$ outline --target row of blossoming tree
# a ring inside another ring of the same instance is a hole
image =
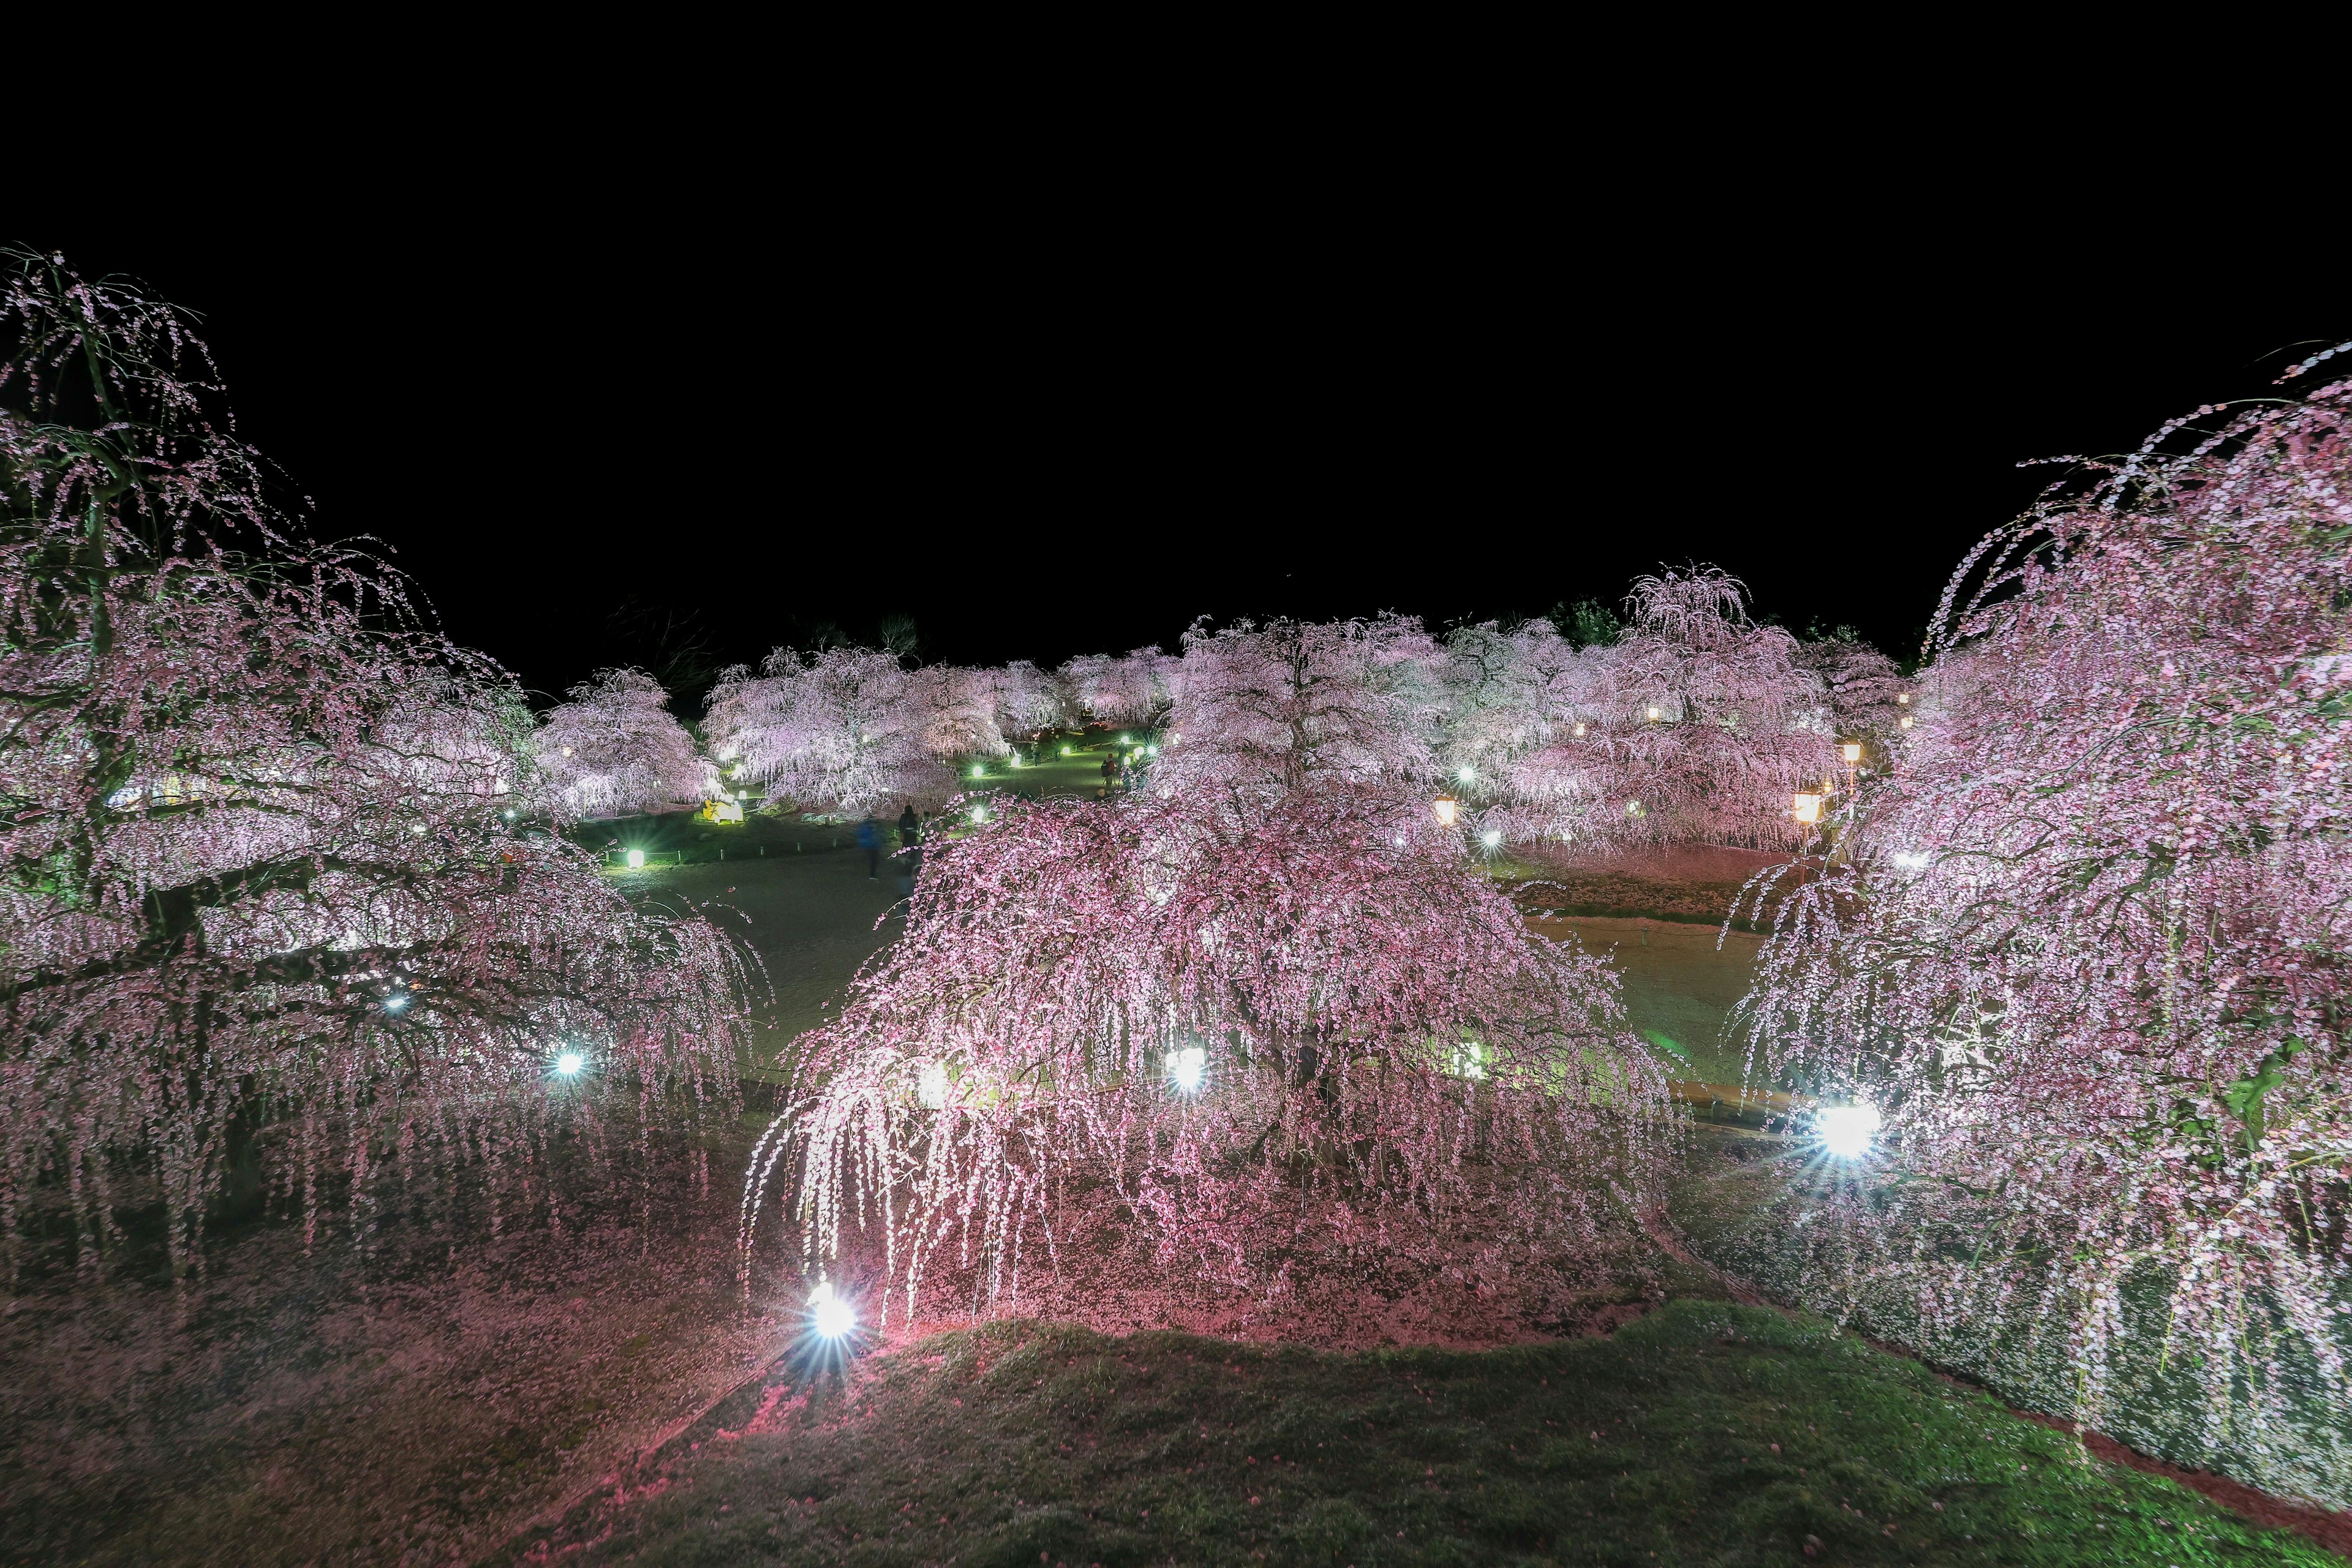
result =
[[[1448,787],[1484,826],[1507,838],[1585,844],[1692,840],[1784,847],[1802,837],[1789,807],[1794,793],[1838,785],[1842,742],[1864,744],[1874,766],[1897,731],[1900,683],[1889,659],[1849,637],[1803,641],[1748,617],[1739,584],[1718,570],[1692,568],[1640,581],[1622,636],[1572,641],[1549,620],[1465,626],[1440,639],[1406,616],[1327,624],[1193,627],[1173,658],[1149,647],[1120,657],[1084,656],[1052,672],[1023,661],[999,668],[913,666],[890,652],[857,647],[775,651],[759,668],[730,669],[712,695],[703,722],[712,759],[706,763],[648,677],[608,671],[549,714],[539,741],[543,762],[573,811],[605,816],[732,789],[823,812],[863,812],[909,801],[935,810],[956,792],[960,762],[999,757],[1065,727],[1090,724],[1165,727],[1162,781],[1210,778],[1303,738],[1273,733],[1266,702],[1234,677],[1272,637],[1308,666],[1338,659],[1383,698],[1377,723],[1317,747],[1342,749],[1402,788]]]
[[[2036,1359],[2065,1369],[2035,1394],[2142,1442],[2343,1507],[2352,1502],[2352,382],[2336,381],[2301,400],[2200,408],[2126,458],[2083,465],[2021,520],[1985,539],[1948,589],[1912,731],[1891,775],[1867,790],[1830,874],[1790,900],[1747,1005],[1758,1051],[1830,1093],[1874,1101],[1887,1121],[1883,1163],[1843,1192],[1797,1191],[1809,1260],[1794,1276],[1822,1303],[1897,1327],[1948,1363],[1996,1372]]]
[[[26,1237],[64,1236],[78,1266],[95,1271],[124,1239],[122,1215],[161,1212],[173,1275],[202,1267],[204,1228],[232,1172],[258,1171],[266,1197],[315,1223],[336,1197],[365,1215],[416,1176],[482,1194],[492,1221],[546,1203],[545,1166],[567,1139],[588,1138],[606,1157],[652,1159],[651,1135],[731,1099],[741,964],[708,925],[625,904],[585,856],[534,819],[576,808],[540,772],[531,718],[510,678],[436,636],[411,614],[401,578],[361,552],[310,544],[271,501],[263,465],[228,423],[207,357],[182,315],[127,287],[84,282],[57,260],[16,255],[0,286],[0,1228],[16,1268]]]

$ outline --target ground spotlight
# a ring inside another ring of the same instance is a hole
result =
[[[633,848],[626,851],[625,861],[628,868],[634,869],[643,868],[646,864],[646,852],[642,849]]]
[[[1853,1159],[1868,1153],[1884,1119],[1875,1108],[1866,1104],[1822,1107],[1815,1113],[1816,1131],[1826,1152],[1838,1158]]]
[[[809,1300],[811,1329],[821,1338],[836,1341],[853,1332],[856,1326],[856,1316],[851,1305],[837,1295],[830,1282],[820,1282]]]
[[[1499,830],[1489,828],[1480,835],[1481,843],[1490,849],[1499,847],[1503,840],[1503,835]]]
[[[1186,1047],[1173,1053],[1170,1060],[1170,1078],[1180,1091],[1188,1094],[1198,1092],[1205,1078],[1205,1049],[1199,1047]]]

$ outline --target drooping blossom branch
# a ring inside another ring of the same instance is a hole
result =
[[[1883,1290],[1913,1304],[1932,1343],[1958,1358],[2042,1320],[2064,1329],[2086,1420],[2108,1405],[2127,1340],[2193,1366],[2213,1412],[2204,1439],[2248,1454],[2265,1481],[2347,1503],[2352,1440],[2308,1413],[2351,1408],[2352,1043],[2352,384],[2337,381],[2298,403],[2201,408],[2125,458],[2089,465],[1978,548],[1947,593],[1916,726],[1898,744],[1895,774],[1869,794],[1843,864],[1787,903],[1746,1010],[1764,1063],[1829,1090],[1871,1097],[1888,1117],[1889,1162],[1871,1200],[1808,1226],[1844,1260],[1813,1276],[1826,1299],[1848,1306]]]

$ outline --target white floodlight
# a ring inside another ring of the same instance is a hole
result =
[[[396,1014],[404,1009],[412,999],[406,994],[396,993],[386,997],[383,1005],[384,1012]]]
[[[580,1052],[570,1050],[561,1052],[556,1058],[553,1066],[554,1072],[560,1076],[568,1077],[576,1076],[584,1067],[584,1059]]]
[[[1822,1107],[1815,1114],[1816,1128],[1823,1148],[1832,1156],[1848,1159],[1858,1158],[1867,1153],[1883,1121],[1880,1111],[1866,1103],[1845,1106]]]
[[[1475,778],[1475,770],[1472,767],[1466,765],[1458,769],[1457,775],[1458,781],[1466,784],[1474,782]]]
[[[1499,829],[1489,828],[1481,834],[1480,838],[1483,845],[1491,849],[1499,847],[1503,840],[1503,836]]]
[[[1185,1047],[1174,1052],[1170,1059],[1170,1077],[1181,1092],[1189,1094],[1198,1092],[1204,1079],[1206,1054],[1202,1047]]]
[[[639,848],[631,848],[625,852],[625,861],[628,868],[633,869],[643,868],[646,864],[646,852]]]
[[[810,1297],[810,1320],[812,1330],[822,1338],[837,1340],[852,1332],[856,1325],[856,1314],[851,1305],[837,1295],[830,1282],[821,1282]]]

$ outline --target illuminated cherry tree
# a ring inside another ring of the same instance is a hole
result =
[[[1696,568],[1641,578],[1627,599],[1630,621],[1618,642],[1572,649],[1545,628],[1522,632],[1513,644],[1527,663],[1503,684],[1503,700],[1482,710],[1474,748],[1486,763],[1476,786],[1496,803],[1512,836],[1585,844],[1681,841],[1778,847],[1801,843],[1806,832],[1790,816],[1796,792],[1820,790],[1841,773],[1833,716],[1818,679],[1801,665],[1798,642],[1786,632],[1748,619],[1742,585],[1717,568]]]
[[[704,725],[714,756],[730,778],[816,811],[855,813],[913,803],[936,810],[954,793],[954,759],[967,754],[999,755],[1006,749],[994,720],[994,694],[976,672],[941,666],[908,669],[890,652],[837,646],[810,653],[778,648],[755,673],[743,666],[728,671],[711,695]]]
[[[2352,1441],[2339,1417],[2352,1404],[2352,383],[2336,382],[2299,403],[2200,408],[2125,458],[2095,464],[1978,548],[1947,593],[1916,728],[1901,738],[1894,776],[1869,795],[1845,864],[1788,902],[1746,1008],[1765,1064],[1884,1111],[1885,1151],[1850,1205],[1809,1205],[1807,1282],[1826,1306],[1916,1314],[1930,1352],[1963,1366],[1991,1364],[2003,1344],[2034,1330],[2064,1336],[2074,1383],[2053,1393],[2093,1420],[2146,1392],[2113,1382],[2179,1367],[2202,1385],[2206,1409],[2150,1439],[2228,1454],[2268,1487],[2352,1504]]]
[[[559,811],[568,818],[608,816],[643,811],[656,805],[697,802],[715,797],[719,786],[685,727],[667,710],[667,693],[650,676],[635,669],[611,669],[571,689],[566,702],[548,711],[538,734],[538,756]]]
[[[935,1267],[1013,1289],[1023,1256],[1051,1248],[1093,1202],[1144,1226],[1163,1261],[1245,1289],[1325,1266],[1373,1274],[1447,1268],[1489,1284],[1521,1268],[1597,1268],[1636,1232],[1665,1139],[1663,1077],[1623,1028],[1615,975],[1600,958],[1527,935],[1514,908],[1467,866],[1457,837],[1434,828],[1425,800],[1325,780],[1311,788],[1259,794],[1242,810],[1221,790],[1018,805],[932,851],[903,935],[855,982],[839,1019],[801,1039],[789,1101],[763,1140],[746,1194],[746,1246],[776,1192],[819,1258],[838,1256],[846,1237],[878,1230],[898,1301],[912,1310]]]
[[[1165,747],[1156,773],[1163,787],[1180,789],[1213,784],[1250,791],[1295,790],[1328,783],[1384,781],[1393,788],[1416,788],[1434,774],[1436,735],[1444,712],[1444,651],[1412,617],[1386,616],[1374,619],[1318,624],[1285,621],[1188,630],[1170,727],[1177,738]]]
[[[1081,711],[1097,722],[1113,725],[1151,726],[1160,722],[1173,700],[1178,663],[1154,647],[1142,647],[1121,657],[1089,655],[1072,658],[1061,672]]]
[[[1003,737],[1018,736],[1032,743],[1050,731],[1078,721],[1081,717],[1068,685],[1056,672],[1043,670],[1030,661],[1020,660],[1001,668],[976,672],[976,678],[984,683],[990,694],[993,721]]]
[[[471,1165],[509,1217],[554,1213],[546,1166],[556,1146],[583,1129],[610,1154],[652,1152],[638,1137],[731,1094],[737,962],[709,927],[630,908],[580,850],[514,819],[533,770],[530,718],[510,679],[416,623],[395,576],[352,552],[301,545],[265,497],[257,460],[227,432],[204,353],[178,314],[124,288],[84,283],[58,262],[18,257],[5,279],[0,395],[0,1215],[17,1264],[24,1237],[67,1230],[81,1267],[99,1268],[129,1206],[162,1209],[174,1275],[200,1266],[205,1217],[233,1162],[258,1160],[279,1202],[319,1224],[331,1186],[364,1223],[388,1191]]]

